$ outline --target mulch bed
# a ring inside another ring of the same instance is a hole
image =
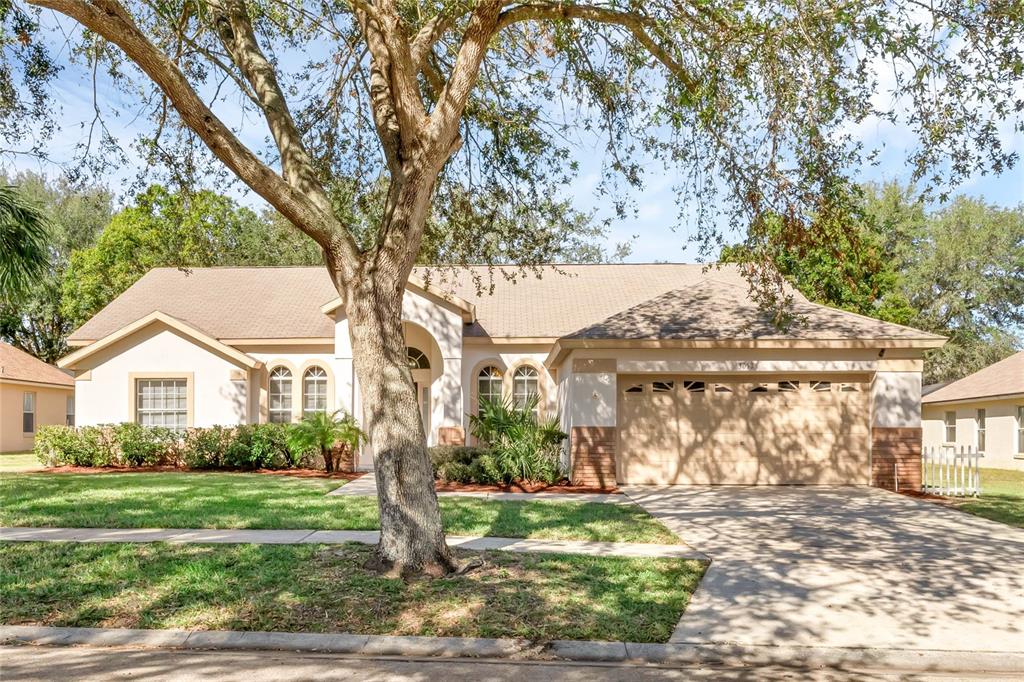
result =
[[[436,488],[438,492],[494,492],[535,493],[541,492],[548,493],[577,493],[600,494],[616,494],[620,491],[615,487],[605,487],[579,486],[568,484],[551,484],[528,482],[517,482],[507,485],[462,484],[458,483],[437,481]]]
[[[303,478],[325,478],[351,481],[362,476],[365,472],[334,472],[329,474],[322,470],[310,469],[298,469],[270,470],[264,469],[248,470],[206,469],[201,470],[163,466],[127,467],[120,466],[102,467],[60,466],[58,467],[41,467],[37,469],[27,470],[21,473],[62,473],[87,474],[153,473],[164,472],[201,474],[208,473],[252,473],[275,476],[287,476]]]

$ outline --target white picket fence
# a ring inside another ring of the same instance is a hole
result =
[[[923,449],[922,457],[923,475],[923,492],[945,496],[977,496],[981,494],[980,470],[980,460],[985,454],[977,451],[973,446],[931,446]]]

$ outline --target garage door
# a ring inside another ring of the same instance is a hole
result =
[[[618,380],[618,412],[617,475],[620,483],[653,484],[869,484],[869,409],[866,376],[807,378],[760,377],[756,383],[747,378],[619,375]]]

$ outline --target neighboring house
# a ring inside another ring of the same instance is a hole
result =
[[[70,375],[8,344],[0,342],[0,452],[16,452],[32,450],[35,434],[40,426],[54,424],[74,424],[75,414],[74,390],[76,382]]]
[[[969,446],[985,454],[980,464],[985,467],[1024,470],[1024,350],[959,380],[945,385],[927,394],[923,399],[924,445],[928,447],[952,446],[958,449]]]
[[[578,482],[779,484],[824,483],[891,485],[897,473],[908,486],[920,473],[920,409],[922,352],[943,345],[943,337],[810,303],[797,294],[793,310],[798,320],[787,332],[779,331],[748,297],[748,285],[733,265],[626,264],[549,266],[540,278],[530,273],[512,283],[499,268],[493,275],[493,294],[476,295],[480,277],[486,292],[490,270],[481,266],[429,273],[419,268],[409,282],[402,308],[410,366],[430,444],[467,443],[468,416],[483,397],[540,398],[540,416],[558,415],[569,438],[566,451],[573,479]],[[152,271],[71,335],[70,343],[82,347],[59,363],[76,374],[78,419],[81,424],[126,421],[181,427],[297,420],[307,411],[344,409],[360,418],[364,411],[354,374],[347,319],[325,268],[220,268]],[[359,467],[372,467],[371,447],[359,456]]]

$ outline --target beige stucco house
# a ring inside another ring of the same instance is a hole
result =
[[[40,426],[54,424],[73,424],[75,419],[73,394],[75,382],[70,375],[8,344],[0,342],[0,453],[27,451],[33,448],[35,434]]]
[[[467,442],[468,417],[482,396],[540,397],[542,413],[558,416],[569,437],[565,453],[574,480],[581,482],[778,484],[785,483],[890,484],[898,472],[903,482],[920,474],[922,352],[945,342],[941,337],[795,299],[796,325],[780,332],[748,297],[748,286],[736,268],[673,264],[557,266],[511,281],[499,267],[491,279],[486,266],[413,274],[402,307],[410,363],[430,444]],[[76,374],[78,421],[83,424],[130,420],[183,427],[299,419],[305,411],[344,409],[359,417],[364,413],[353,368],[348,322],[324,268],[213,268],[184,271],[156,268],[71,335],[71,344],[81,347],[59,363]],[[372,445],[359,454],[358,466],[372,467]]]
[[[946,385],[923,396],[923,412],[924,444],[929,447],[952,446],[958,450],[964,447],[970,447],[984,454],[981,465],[985,467],[1024,470],[1024,350],[966,377]]]

